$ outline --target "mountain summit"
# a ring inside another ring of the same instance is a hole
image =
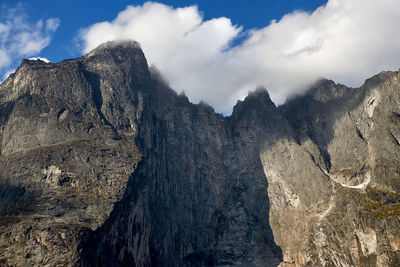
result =
[[[236,105],[231,116],[223,117],[206,104],[192,105],[184,95],[178,95],[161,80],[159,74],[150,70],[139,44],[133,41],[107,42],[84,56],[55,64],[26,60],[0,87],[0,263],[8,266],[278,266],[396,266],[400,260],[400,168],[400,73],[384,72],[367,80],[361,88],[353,89],[324,79],[304,94],[276,108],[265,89],[258,89]]]

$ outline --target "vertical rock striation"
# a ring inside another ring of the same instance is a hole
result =
[[[294,135],[281,139],[281,143],[270,146],[264,146],[261,157],[269,184],[268,193],[271,200],[270,222],[277,242],[284,252],[284,266],[397,266],[400,261],[400,254],[396,244],[400,237],[398,232],[400,195],[399,186],[399,147],[396,136],[400,135],[400,125],[398,120],[400,83],[398,72],[384,72],[366,81],[360,89],[348,88],[327,80],[320,81],[305,95],[292,100],[278,108],[293,129]]]
[[[252,120],[260,120],[260,116],[269,116],[268,112],[277,110],[265,90],[248,97],[254,98],[258,107],[251,110],[238,106],[234,113],[235,119],[229,120],[215,113],[212,108],[202,103],[198,105],[191,105],[185,96],[179,96],[158,80],[153,80],[144,103],[145,108],[139,125],[138,146],[142,154],[142,160],[130,181],[124,197],[103,226],[89,236],[83,246],[84,256],[80,265],[104,266],[115,265],[148,266],[214,266],[237,265],[251,266],[276,265],[280,262],[280,249],[275,245],[268,219],[269,201],[266,193],[267,183],[258,153],[258,134],[262,127],[251,129]]]
[[[2,265],[19,266],[39,265],[44,266],[376,266],[395,266],[400,260],[400,237],[398,232],[400,208],[399,151],[400,145],[399,72],[384,72],[370,79],[360,88],[348,88],[327,80],[320,81],[304,95],[293,99],[278,108],[272,103],[266,89],[258,89],[236,105],[231,116],[223,117],[205,103],[191,104],[184,95],[178,95],[168,87],[156,71],[148,69],[146,60],[138,44],[132,41],[105,43],[83,57],[54,64],[26,60],[0,87],[0,261]]]

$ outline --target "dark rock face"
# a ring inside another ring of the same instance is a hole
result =
[[[236,105],[230,118],[221,116],[204,103],[192,105],[185,96],[176,94],[154,72],[150,71],[139,45],[134,42],[105,43],[83,57],[54,64],[37,61],[24,61],[17,71],[0,86],[0,261],[2,265],[23,266],[36,265],[119,266],[318,266],[395,266],[400,260],[399,208],[400,202],[400,147],[399,72],[382,73],[368,80],[363,87],[356,89],[347,88],[330,81],[320,81],[307,93],[278,108],[272,103],[266,90],[258,89]]]
[[[244,264],[249,266],[260,265],[277,265],[280,260],[280,250],[274,243],[268,220],[269,201],[266,193],[267,184],[257,149],[259,141],[257,135],[264,127],[251,129],[252,122],[247,119],[259,119],[257,115],[268,115],[268,111],[276,109],[265,90],[250,97],[257,101],[261,110],[255,109],[251,110],[245,109],[235,112],[236,119],[229,120],[213,112],[212,108],[203,104],[197,105],[190,104],[186,97],[177,95],[158,81],[152,79],[139,126],[138,146],[142,154],[142,160],[130,181],[126,194],[103,226],[93,233],[83,245],[84,256],[81,262],[82,266],[89,265],[98,266],[123,265],[146,266],[215,266]]]

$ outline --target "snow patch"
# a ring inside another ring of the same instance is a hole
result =
[[[364,182],[358,185],[352,186],[344,184],[339,183],[341,184],[340,185],[347,188],[358,189],[364,189],[365,187],[368,183],[368,181]]]
[[[368,175],[368,177],[363,183],[356,185],[353,186],[340,183],[340,185],[347,188],[356,189],[364,190],[369,183],[370,182],[370,178]]]
[[[30,60],[34,60],[32,61],[38,60],[42,61],[46,63],[50,63],[50,60],[46,59],[48,58],[40,57],[32,57],[28,59]]]
[[[371,178],[369,171],[366,175],[366,179],[361,183],[357,185],[353,185],[355,186],[339,183],[342,187],[344,187],[354,189],[356,189],[365,190],[365,189],[369,183],[371,179]]]

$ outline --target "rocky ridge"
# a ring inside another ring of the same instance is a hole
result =
[[[184,95],[178,95],[165,84],[156,72],[149,69],[139,45],[132,41],[106,43],[81,58],[51,64],[38,61],[24,60],[19,68],[0,87],[0,263],[6,266],[232,266],[395,266],[400,260],[400,237],[398,232],[400,211],[400,115],[399,72],[384,72],[371,78],[361,88],[348,88],[328,80],[320,80],[304,95],[297,97],[276,108],[265,89],[258,89],[236,105],[231,116],[225,118],[203,103],[192,105]]]

